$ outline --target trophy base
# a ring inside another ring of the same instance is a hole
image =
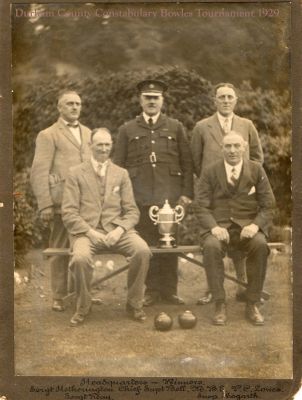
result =
[[[159,239],[159,243],[158,247],[160,248],[164,248],[168,249],[169,248],[173,248],[177,247],[176,240],[172,237],[166,237]]]

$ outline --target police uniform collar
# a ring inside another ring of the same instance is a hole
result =
[[[144,119],[147,124],[148,124],[148,123],[151,117],[153,124],[157,124],[155,123],[157,122],[160,115],[160,112],[155,115],[151,116],[147,115],[144,111],[142,114]]]

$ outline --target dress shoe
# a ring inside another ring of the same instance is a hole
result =
[[[126,305],[126,310],[129,317],[136,321],[141,322],[145,321],[147,317],[144,311],[140,308],[135,308],[128,303]]]
[[[95,305],[101,305],[103,304],[103,300],[99,298],[92,298],[91,301],[92,304]]]
[[[53,300],[52,306],[52,310],[54,311],[61,312],[65,310],[65,309],[64,305],[63,300]]]
[[[256,304],[254,303],[247,303],[246,308],[246,315],[247,319],[255,325],[256,325],[260,326],[264,324],[264,318],[260,312]]]
[[[147,307],[152,305],[160,301],[160,297],[159,294],[151,293],[147,293],[144,298],[143,303],[143,305]]]
[[[80,325],[84,322],[85,318],[85,315],[81,314],[76,312],[72,317],[70,321],[70,325],[71,327],[75,327]]]
[[[203,305],[211,303],[213,300],[213,299],[212,295],[210,291],[207,291],[204,296],[197,300],[196,304],[199,305]]]
[[[180,297],[176,295],[169,295],[171,296],[164,297],[163,300],[165,303],[176,305],[180,305],[185,304],[184,300]]]
[[[247,290],[239,290],[241,289],[237,290],[236,295],[236,300],[239,302],[247,302],[246,291]],[[259,301],[260,304],[263,305],[265,301],[264,298],[261,297]]]
[[[220,302],[220,301],[215,303],[215,313],[213,319],[213,324],[216,325],[225,325],[227,319],[226,312],[226,306],[224,302]]]

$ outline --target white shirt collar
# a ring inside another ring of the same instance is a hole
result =
[[[103,163],[101,163],[96,160],[95,160],[93,156],[91,156],[91,162],[94,170],[98,175],[98,170],[100,165],[101,167],[101,175],[104,176],[105,176],[109,162],[109,159],[108,159]]]
[[[226,117],[222,115],[217,111],[217,115],[220,125],[223,126],[226,119],[228,119],[230,125],[231,127],[233,116],[234,118],[234,114],[233,112],[228,116]]]
[[[234,166],[229,164],[224,160],[224,163],[228,180],[230,179],[228,178],[232,175],[232,171],[235,167],[236,174],[235,172],[235,177],[238,179],[240,175],[242,168],[243,162],[243,158],[238,164]]]
[[[151,116],[147,115],[144,111],[143,113],[143,117],[144,119],[147,124],[149,123],[149,119],[151,118],[153,122],[154,125],[157,121],[159,117],[160,113],[160,112],[155,115]]]
[[[79,121],[74,121],[73,124],[77,124],[77,125],[76,127],[72,127],[68,126],[69,124],[71,123],[67,121],[61,117],[60,118],[65,125],[69,127],[69,128],[76,129],[79,127]]]

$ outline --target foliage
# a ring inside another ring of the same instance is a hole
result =
[[[200,3],[192,4],[142,4],[131,4],[131,9],[157,10],[157,18],[96,16],[96,9],[119,10],[130,8],[128,4],[123,5],[97,4],[90,3],[74,5],[39,4],[15,5],[12,10],[13,40],[13,66],[15,74],[20,74],[22,79],[42,73],[46,77],[52,73],[62,74],[66,69],[79,72],[83,75],[96,75],[111,72],[143,70],[149,67],[157,67],[167,65],[176,65],[190,70],[194,70],[214,83],[224,80],[234,82],[237,86],[244,80],[250,80],[254,87],[271,88],[278,91],[289,86],[289,45],[290,9],[289,4],[278,4],[274,9],[280,13],[277,18],[264,18],[257,15],[242,18],[222,17],[215,18],[211,13],[216,10],[235,11],[242,11],[242,4],[233,3],[225,5]],[[38,17],[28,18],[16,16],[15,8],[31,11],[54,12],[51,17]],[[179,10],[183,9],[192,13],[191,17],[162,17],[160,9]],[[58,9],[63,9],[67,12],[77,11],[90,13],[91,17],[87,18],[71,14],[65,17],[57,15]],[[244,3],[244,11],[255,11],[255,5]],[[199,17],[199,8],[208,12],[209,17]]]
[[[136,83],[145,78],[158,78],[164,80],[170,86],[165,101],[165,110],[167,114],[182,121],[187,129],[189,136],[194,125],[197,121],[212,114],[214,110],[212,99],[212,84],[203,78],[196,72],[176,67],[161,67],[141,71],[113,72],[103,73],[98,76],[86,76],[75,80],[68,76],[58,77],[51,75],[47,78],[36,78],[20,85],[15,82],[13,118],[14,132],[14,165],[16,174],[15,191],[25,194],[25,196],[16,197],[15,212],[16,234],[16,250],[22,249],[22,241],[27,246],[36,242],[41,235],[36,229],[35,202],[27,184],[28,170],[32,162],[34,151],[34,143],[38,132],[55,122],[58,116],[56,105],[58,93],[62,89],[73,88],[81,94],[83,105],[81,122],[92,128],[103,126],[109,127],[115,137],[118,128],[123,122],[132,118],[141,111],[136,90]],[[291,113],[289,92],[277,93],[273,90],[253,89],[249,82],[244,82],[240,88],[237,110],[238,114],[251,119],[258,129],[265,154],[265,168],[271,181],[277,200],[279,211],[275,220],[278,225],[290,225],[291,197],[290,183],[291,151]],[[188,215],[181,234],[185,242],[198,241],[198,224],[193,211],[189,209]]]
[[[23,171],[16,173],[14,179],[14,250],[16,255],[15,260],[16,267],[20,266],[23,261],[23,257],[30,248],[40,243],[43,237],[43,230],[36,211],[36,202],[29,184],[29,178],[30,168],[24,168]]]

